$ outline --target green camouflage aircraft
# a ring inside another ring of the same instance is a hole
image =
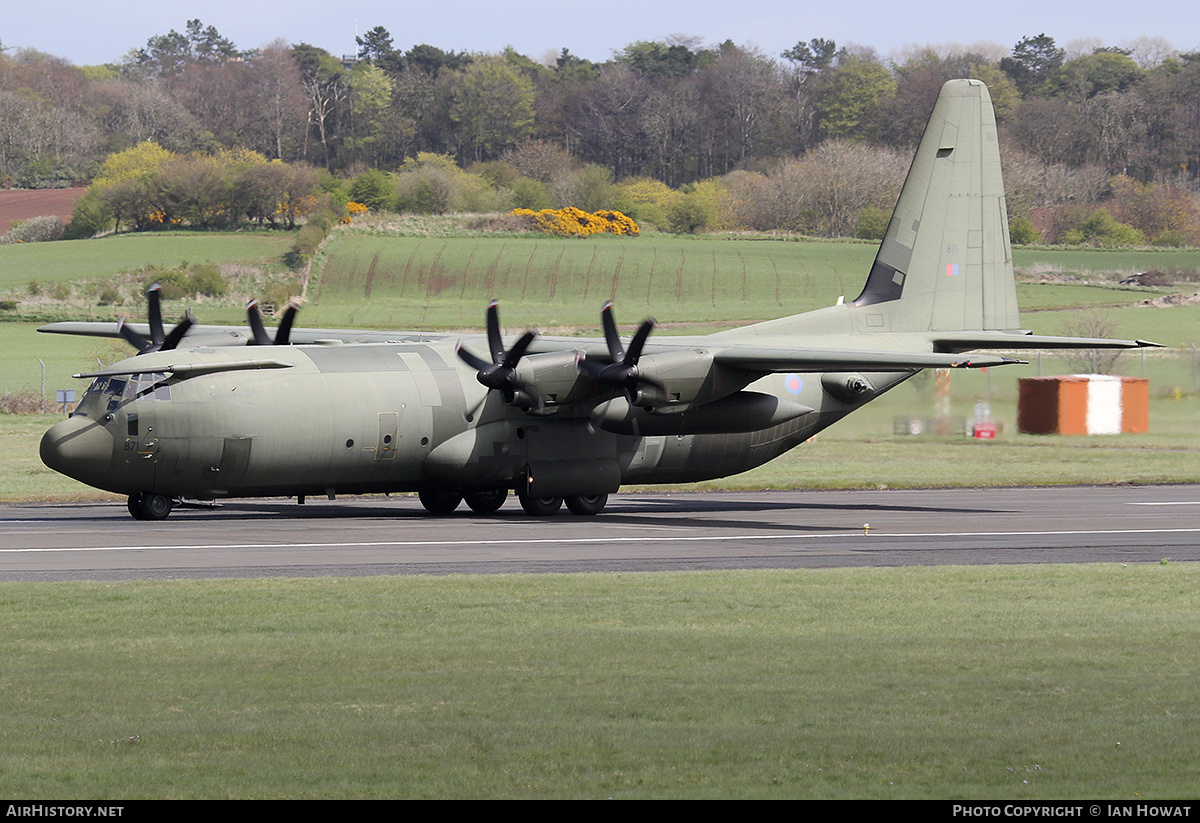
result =
[[[976,349],[1138,347],[1145,342],[1037,336],[1020,329],[995,122],[987,88],[976,80],[953,80],[943,86],[863,291],[853,302],[710,335],[651,340],[652,320],[640,325],[627,347],[619,337],[610,304],[602,308],[603,340],[554,339],[530,333],[505,341],[494,302],[487,310],[487,335],[467,338],[434,334],[292,329],[296,308],[290,305],[273,340],[252,303],[248,328],[196,326],[190,313],[168,333],[163,326],[157,290],[150,290],[150,324],[54,323],[40,331],[125,337],[140,354],[87,376],[95,379],[72,416],[49,429],[40,446],[45,465],[90,485],[129,496],[129,512],[137,519],[162,520],[178,502],[258,496],[295,496],[415,491],[430,514],[448,514],[464,500],[476,513],[495,513],[513,489],[529,515],[552,515],[564,504],[576,515],[596,515],[622,484],[693,482],[743,472],[782,454],[923,369],[997,366],[1018,361],[1000,356],[963,354]]]

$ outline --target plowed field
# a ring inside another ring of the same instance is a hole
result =
[[[82,188],[63,189],[17,190],[0,190],[0,235],[6,233],[13,223],[40,216],[58,216],[65,223],[69,222],[76,202],[86,191]]]

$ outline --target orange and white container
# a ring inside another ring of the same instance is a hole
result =
[[[1148,379],[1105,375],[1073,375],[1067,376],[1024,378],[1019,379],[1018,431],[1023,433],[1077,435],[1136,433],[1148,431]]]

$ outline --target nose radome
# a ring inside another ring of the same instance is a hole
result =
[[[45,465],[61,473],[91,485],[100,485],[108,471],[112,457],[113,443],[112,435],[98,422],[82,416],[75,416],[55,424],[43,436],[40,446],[40,456]]]

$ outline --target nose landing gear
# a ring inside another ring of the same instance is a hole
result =
[[[174,505],[173,499],[163,494],[144,492],[137,492],[129,496],[127,504],[129,512],[137,520],[163,520],[168,517]]]

